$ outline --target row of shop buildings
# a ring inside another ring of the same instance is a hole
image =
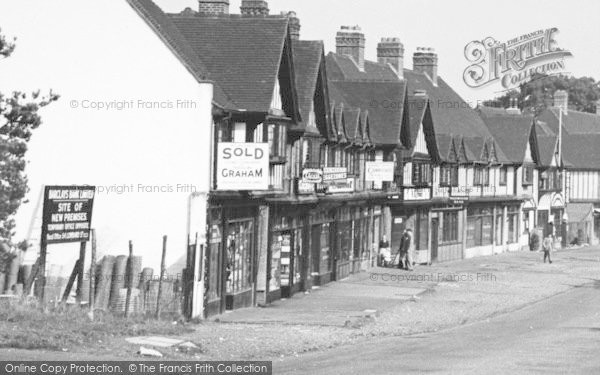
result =
[[[359,27],[342,27],[336,37],[336,52],[326,53],[322,42],[300,39],[300,21],[293,12],[271,16],[266,1],[242,1],[241,14],[229,14],[229,0],[200,0],[199,10],[188,9],[178,14],[166,14],[149,0],[129,0],[189,70],[197,72],[214,84],[212,139],[210,167],[210,191],[207,195],[206,242],[201,258],[204,317],[219,314],[229,309],[260,305],[340,279],[374,266],[380,239],[386,234],[395,252],[404,229],[413,228],[417,263],[427,264],[529,249],[531,233],[554,234],[564,245],[578,238],[589,243],[598,237],[594,205],[600,203],[600,159],[595,149],[600,143],[600,116],[568,110],[566,92],[555,93],[555,105],[536,118],[517,109],[471,108],[438,74],[438,57],[432,49],[421,48],[412,55],[412,66],[406,66],[403,44],[395,37],[381,39],[377,49],[378,61],[365,60],[365,36]]]

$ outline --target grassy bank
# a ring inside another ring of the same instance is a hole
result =
[[[152,335],[179,335],[191,332],[192,329],[180,324],[173,324],[173,320],[157,320],[149,317],[137,316],[126,319],[106,312],[96,311],[94,322],[88,316],[88,310],[77,306],[40,306],[37,301],[29,300],[12,300],[8,301],[0,301],[0,348],[13,348],[35,350],[67,351],[76,348],[108,346],[113,338],[122,337]]]

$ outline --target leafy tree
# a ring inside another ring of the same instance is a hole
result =
[[[15,228],[14,216],[28,191],[28,180],[25,174],[27,145],[32,135],[33,130],[39,127],[42,122],[38,110],[59,98],[51,91],[46,95],[40,95],[39,91],[28,95],[21,92],[14,92],[9,95],[5,95],[0,92],[0,241],[11,243]],[[15,48],[14,40],[10,41],[0,34],[0,61],[10,56]]]
[[[483,104],[487,106],[507,108],[511,105],[511,99],[518,99],[519,107],[524,111],[529,111],[538,114],[548,107],[552,106],[553,102],[553,95],[556,90],[564,90],[568,92],[569,96],[569,108],[574,110],[595,113],[596,109],[596,103],[600,98],[600,82],[596,82],[592,77],[581,77],[579,78],[562,75],[553,75],[537,74],[529,81],[520,85],[519,89],[512,90],[499,97],[492,100],[486,101]]]

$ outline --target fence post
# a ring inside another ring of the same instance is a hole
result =
[[[131,239],[129,242],[129,256],[127,264],[127,268],[126,275],[130,276],[127,280],[127,290],[125,310],[125,317],[128,318],[130,313],[130,303],[132,291],[134,277],[133,272],[133,245]]]
[[[160,273],[158,290],[157,297],[156,314],[156,318],[159,319],[160,317],[160,310],[161,310],[160,306],[162,294],[162,289],[163,279],[165,271],[165,257],[166,255],[167,235],[163,236],[163,241],[162,256]]]
[[[89,315],[92,321],[94,318],[95,292],[95,285],[96,279],[95,275],[96,265],[96,233],[95,229],[91,229],[92,244],[91,245],[91,261],[89,277],[90,277],[90,283],[89,290],[90,288],[89,304],[90,310]]]

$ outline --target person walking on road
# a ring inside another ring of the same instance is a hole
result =
[[[542,249],[544,253],[544,263],[546,263],[546,259],[548,259],[549,263],[552,264],[552,262],[550,254],[552,250],[553,244],[553,238],[551,234],[549,234],[543,241],[542,245]]]
[[[399,250],[400,256],[400,260],[398,268],[403,268],[412,271],[413,269],[412,265],[413,261],[411,252],[412,252],[413,241],[412,234],[412,229],[409,228],[404,231],[401,241]]]

